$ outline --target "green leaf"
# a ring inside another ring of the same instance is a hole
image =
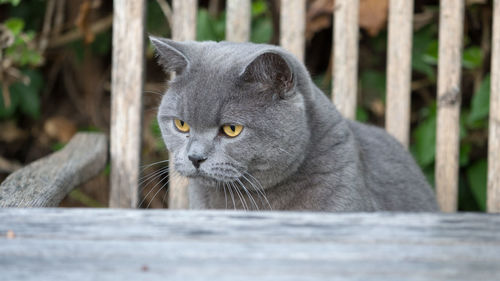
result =
[[[271,39],[273,32],[273,28],[272,23],[270,18],[266,17],[260,17],[252,21],[251,32],[250,37],[250,41],[256,43],[268,43]]]
[[[486,207],[486,196],[487,174],[487,163],[485,159],[482,159],[475,162],[467,168],[466,173],[467,177],[467,181],[476,201],[480,207],[481,211],[485,211]]]
[[[363,107],[359,106],[358,106],[356,110],[356,120],[360,122],[367,122],[369,118],[368,113]]]
[[[460,147],[459,162],[461,167],[468,165],[469,161],[469,157],[472,146],[468,143],[464,143],[460,145]]]
[[[361,73],[360,79],[361,81],[361,86],[364,92],[366,92],[374,96],[385,100],[386,80],[386,76],[385,72],[370,70],[366,70]]]
[[[252,17],[259,16],[263,14],[267,11],[268,11],[267,3],[265,1],[261,0],[256,0],[258,1],[252,1],[251,13]]]
[[[438,63],[438,41],[436,40],[432,40],[427,47],[426,51],[422,56],[422,60],[427,63],[433,65],[437,65]]]
[[[458,191],[458,210],[461,211],[473,211],[475,212],[480,211],[480,207],[476,200],[468,183],[466,174],[465,172],[460,174],[459,173],[458,186],[459,184]]]
[[[478,46],[472,46],[464,50],[462,59],[463,67],[470,69],[474,69],[480,67],[482,64],[483,56],[481,48]]]
[[[65,144],[60,142],[57,142],[52,145],[51,146],[51,150],[54,151],[58,151],[64,148]]]
[[[207,9],[199,9],[197,16],[197,34],[196,36],[197,40],[202,41],[211,40],[216,41],[220,41],[224,40],[225,36],[225,17],[226,16],[222,15],[218,17],[214,17],[210,15]]]
[[[13,5],[14,6],[20,5],[18,4],[22,1],[20,0],[0,0],[0,4],[9,4],[9,3]]]
[[[151,0],[148,0],[147,3],[146,29],[149,33],[157,35],[161,35],[165,37],[170,37],[170,27],[163,12],[158,4],[159,1]]]
[[[426,75],[429,80],[434,81],[436,80],[436,73],[434,67],[433,67],[427,63],[420,57],[413,56],[412,63],[412,69],[425,75]]]
[[[250,41],[256,43],[267,43],[271,40],[273,32],[273,27],[271,17],[268,6],[266,1],[262,0],[258,0],[256,1],[252,1],[251,24],[251,28]]]
[[[9,7],[7,14],[11,18],[19,18],[24,20],[25,24],[24,30],[41,30],[45,16],[47,1],[33,0],[28,1],[20,1],[19,5]]]
[[[106,55],[110,52],[112,43],[112,38],[111,31],[107,31],[96,35],[96,37],[94,41],[91,45],[91,49],[93,53],[101,56]]]
[[[79,63],[83,63],[85,50],[85,46],[83,40],[79,39],[81,40],[77,40],[71,43],[70,44],[72,48],[75,58],[76,56],[76,61]]]
[[[15,36],[19,35],[23,29],[25,24],[24,21],[24,20],[17,18],[9,18],[5,23],[5,25],[14,35]]]
[[[435,109],[431,109],[430,115],[423,121],[420,124],[413,132],[414,143],[411,148],[411,151],[418,164],[422,167],[425,167],[429,165],[434,161],[435,157],[436,135],[436,113]]]
[[[87,132],[102,132],[100,128],[90,125],[88,126],[83,128],[78,131]]]
[[[437,59],[437,31],[436,26],[431,24],[421,29],[414,34],[413,42],[412,55],[412,69],[417,72],[419,72],[427,76],[429,80],[434,81],[436,80],[436,74],[434,69]]]
[[[427,180],[433,189],[434,187],[435,189],[435,170],[434,165],[429,165],[422,170]]]
[[[26,85],[20,82],[17,82],[11,85],[10,89],[11,91],[11,96],[15,96],[19,99],[18,103],[19,109],[22,113],[27,115],[35,119],[39,118],[40,112],[40,108],[39,91],[41,90],[43,81],[41,74],[35,71],[31,70],[27,70],[22,72],[30,78],[30,83]]]
[[[468,125],[472,125],[476,122],[487,117],[489,113],[490,84],[490,75],[487,75],[483,80],[480,85],[479,89],[475,92],[473,97],[472,97],[470,114],[468,115],[467,122]]]

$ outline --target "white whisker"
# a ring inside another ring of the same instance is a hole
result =
[[[255,183],[257,185],[256,190],[260,193],[267,203],[268,207],[269,205],[270,210],[272,210],[272,207],[270,203],[267,198],[267,195],[265,194],[265,190],[258,180],[252,175],[248,172],[244,172],[244,174],[248,175]],[[246,180],[251,183],[252,183],[252,181],[248,179]]]
[[[233,205],[233,209],[236,210],[235,199],[234,201],[234,196],[231,186],[230,187],[229,183],[224,182],[224,186],[225,185],[227,184],[228,190],[229,190]]]
[[[244,185],[240,179],[237,179],[238,182],[243,189],[247,195],[247,196],[254,206],[255,206],[256,210],[259,210],[259,208],[253,197],[246,187]]]

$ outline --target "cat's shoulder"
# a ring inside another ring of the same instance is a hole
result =
[[[376,126],[362,123],[356,121],[348,120],[347,122],[348,126],[354,135],[358,145],[362,150],[376,152],[378,155],[386,153],[391,153],[398,152],[399,155],[407,155],[405,149],[399,141],[398,141],[392,136],[384,129]]]

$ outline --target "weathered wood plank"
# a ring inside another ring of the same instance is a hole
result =
[[[437,100],[438,98],[437,120],[436,165],[435,169],[436,173],[436,189],[438,202],[442,210],[446,212],[451,212],[456,211],[457,207],[458,187],[458,168],[459,146],[459,124],[461,97],[460,83],[461,77],[461,61],[463,30],[464,4],[464,0],[442,0],[440,4],[439,41],[438,86]]]
[[[188,40],[196,40],[196,24],[197,2],[196,0],[173,0],[173,17],[174,23],[172,33],[173,40],[183,41]],[[188,198],[188,179],[180,176],[181,175],[171,176],[177,173],[173,169],[174,165],[173,160],[170,156],[170,167],[169,190],[169,208],[174,209],[185,209],[189,207]]]
[[[233,42],[245,42],[249,41],[250,37],[251,15],[251,0],[228,0],[226,10],[226,40]]]
[[[111,134],[110,138],[111,176],[110,207],[135,208],[138,202],[138,189],[142,131],[142,100],[144,76],[144,59],[145,31],[144,27],[145,17],[145,1],[114,0],[113,35],[113,49],[111,115]]]
[[[97,175],[105,166],[107,159],[107,153],[108,149],[106,136],[98,133],[77,133],[72,139],[63,149],[48,156],[38,160],[10,175],[0,186],[0,207],[51,207],[58,206],[61,200],[75,187],[80,184]]]
[[[280,45],[287,50],[296,56],[300,61],[304,61],[305,37],[305,15],[306,5],[305,0],[281,0],[280,7]]]
[[[388,29],[389,29],[387,61],[387,92],[386,101],[387,103],[385,121],[386,130],[398,140],[407,148],[409,144],[410,111],[411,89],[410,85],[411,79],[411,62],[413,26],[413,1],[403,0],[390,0]]]
[[[489,124],[488,157],[488,179],[487,208],[488,212],[500,212],[500,0],[494,0],[493,21],[492,55],[491,86],[490,99]]]
[[[196,0],[173,0],[173,20],[174,22],[172,32],[172,38],[177,41],[196,40],[196,23],[197,5],[198,5]]]
[[[0,214],[0,271],[4,280],[53,280],[60,277],[65,279],[134,280],[228,280],[496,280],[500,273],[500,216],[480,214],[399,214],[395,213],[345,214],[317,213],[256,212],[192,211],[83,209],[1,209]]]
[[[359,0],[336,0],[334,14],[334,32],[333,63],[334,67],[333,76],[333,93],[332,95],[334,104],[345,118],[355,119],[357,96],[358,49],[359,15]]]

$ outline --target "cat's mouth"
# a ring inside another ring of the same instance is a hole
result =
[[[236,182],[239,180],[241,180],[241,176],[235,175],[231,175],[214,172],[199,169],[194,172],[189,174],[190,175],[184,175],[190,179],[193,179],[199,181],[205,185],[210,185],[217,186],[218,184],[225,183],[231,183]]]
[[[209,185],[216,186],[219,184],[228,183],[232,183],[240,181],[244,178],[244,174],[236,166],[225,163],[215,163],[207,165],[202,165],[198,169],[190,168],[186,169],[185,166],[177,164],[180,162],[176,162],[176,170],[183,176],[194,180],[199,181],[205,185]]]

